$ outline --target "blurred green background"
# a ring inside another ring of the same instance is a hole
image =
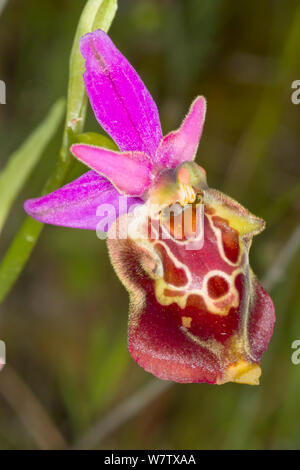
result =
[[[119,9],[110,32],[112,39],[139,72],[158,104],[164,133],[177,127],[197,93],[205,95],[208,102],[207,118],[197,160],[207,171],[210,186],[223,190],[268,222],[265,232],[254,240],[250,264],[261,279],[287,244],[299,221],[299,193],[300,106],[291,103],[291,82],[300,78],[300,9],[298,0],[254,0],[250,3],[231,0],[119,0]],[[52,448],[56,432],[62,434],[69,446],[77,443],[92,425],[153,379],[133,362],[127,350],[127,294],[111,268],[105,244],[93,232],[59,228],[48,226],[44,231],[19,281],[0,308],[0,338],[6,341],[8,367],[0,375],[0,449]],[[291,363],[291,343],[300,336],[299,257],[294,255],[271,292],[276,307],[277,321],[271,344],[262,361],[263,374],[259,388],[228,383],[221,387],[202,384],[174,385],[165,391],[93,447],[115,449],[271,449],[300,448],[300,367]],[[0,170],[8,158],[45,116],[53,102],[66,93],[69,55],[75,31],[85,0],[9,0],[0,17],[0,78],[7,84],[7,105],[0,105]],[[1,235],[0,243],[2,256],[25,217],[22,205],[25,198],[37,196],[56,162],[62,134],[61,126],[18,198]],[[85,130],[100,131],[90,108]],[[34,429],[46,438],[44,446],[34,437]],[[52,422],[51,428],[42,418],[46,413]],[[81,171],[79,164],[73,170],[70,179]]]

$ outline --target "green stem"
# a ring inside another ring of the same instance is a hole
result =
[[[79,21],[73,44],[70,60],[70,71],[66,119],[59,159],[55,171],[46,183],[43,189],[42,194],[48,193],[58,188],[64,183],[73,163],[73,158],[69,150],[77,135],[82,133],[86,116],[87,104],[87,98],[84,87],[82,76],[84,68],[84,62],[79,49],[79,41],[81,36],[86,33],[98,28],[108,31],[117,9],[117,0],[89,0],[86,4]],[[0,266],[0,303],[3,301],[12,288],[23,269],[42,231],[43,225],[28,216],[13,240],[6,253]]]
[[[18,278],[24,267],[40,235],[44,225],[28,216],[16,235],[5,255],[0,266],[0,303],[4,300]],[[64,182],[73,162],[70,158],[64,163],[60,160],[54,172],[45,185],[42,192],[43,193],[51,192],[60,186]]]

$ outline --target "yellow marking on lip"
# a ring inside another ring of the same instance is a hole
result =
[[[174,291],[179,290],[173,286],[168,285],[164,280],[165,279],[161,278],[156,280],[155,281],[155,295],[157,300],[161,305],[166,306],[170,305],[173,303],[177,303],[178,306],[182,309],[184,309],[186,305],[187,295],[187,294],[183,295],[173,296],[170,297],[164,294],[164,290],[169,288],[171,287]]]
[[[255,385],[259,385],[259,379],[261,375],[261,369],[259,365],[255,363],[251,363],[242,359],[237,361],[237,362],[233,364],[228,366],[225,371],[222,378],[218,379],[217,383],[220,385],[229,382],[234,382],[242,384]]]
[[[191,317],[183,316],[182,317],[182,326],[186,328],[190,328],[191,326],[192,319]]]
[[[227,316],[232,306],[235,308],[239,306],[239,294],[234,284],[234,278],[242,271],[239,269],[235,270],[229,277],[224,272],[217,270],[211,271],[203,278],[203,285],[201,289],[190,288],[190,285],[192,281],[190,272],[186,266],[178,262],[171,252],[167,252],[175,262],[176,266],[180,266],[185,270],[188,280],[188,285],[177,287],[167,283],[162,277],[155,279],[155,293],[156,299],[162,306],[168,306],[175,302],[182,310],[186,307],[189,295],[200,295],[204,300],[208,310],[211,314],[215,314],[219,316]],[[228,281],[230,285],[230,291],[222,298],[223,302],[230,294],[232,299],[229,305],[218,305],[215,299],[210,298],[207,291],[207,278],[212,275],[223,275]],[[170,289],[175,292],[178,291],[178,295],[174,295],[170,296],[165,293],[165,289]],[[165,244],[163,245],[169,250]],[[183,290],[186,293],[182,293]]]
[[[243,236],[248,234],[255,235],[261,232],[265,226],[264,220],[252,214],[234,200],[228,196],[226,196],[218,191],[210,189],[212,190],[206,191],[205,201],[209,207],[215,210],[215,215],[223,218],[229,222],[230,227],[238,231],[239,235]]]

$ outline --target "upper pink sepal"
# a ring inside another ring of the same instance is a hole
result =
[[[149,92],[135,70],[116,47],[104,31],[99,29],[82,37],[81,42],[81,52],[86,61],[86,70],[84,74],[84,79],[88,95],[95,114],[100,124],[113,139],[122,151],[134,150],[143,151],[153,157],[162,136],[158,111],[156,105]]]
[[[71,147],[72,152],[76,158],[98,173],[107,178],[120,193],[135,196],[142,195],[148,189],[152,182],[152,162],[148,156],[142,152],[118,152],[94,146],[83,144],[76,144]]]
[[[157,150],[155,161],[162,166],[170,168],[175,168],[183,162],[194,160],[200,138],[202,133],[206,110],[206,101],[203,96],[199,96],[193,102],[187,115],[179,129],[171,132],[164,137],[163,138]]]

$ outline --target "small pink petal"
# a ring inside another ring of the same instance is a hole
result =
[[[82,144],[76,144],[71,147],[72,154],[82,162],[109,180],[116,188],[119,192],[135,196],[143,194],[149,187],[152,181],[152,176],[151,171],[152,167],[152,163],[149,157],[144,152],[124,152],[122,153],[94,146]]]
[[[193,102],[189,111],[180,128],[167,134],[162,140],[157,150],[155,161],[162,166],[170,168],[175,168],[183,162],[194,160],[201,135],[205,118],[206,108],[206,102],[204,97],[199,96]]]
[[[156,149],[162,137],[159,117],[156,105],[149,92],[135,70],[116,47],[103,30],[97,30],[82,37],[81,42],[81,52],[86,61],[86,69],[84,77],[87,92],[96,117],[100,124],[113,139],[122,151],[135,150],[142,151],[154,157]]]

